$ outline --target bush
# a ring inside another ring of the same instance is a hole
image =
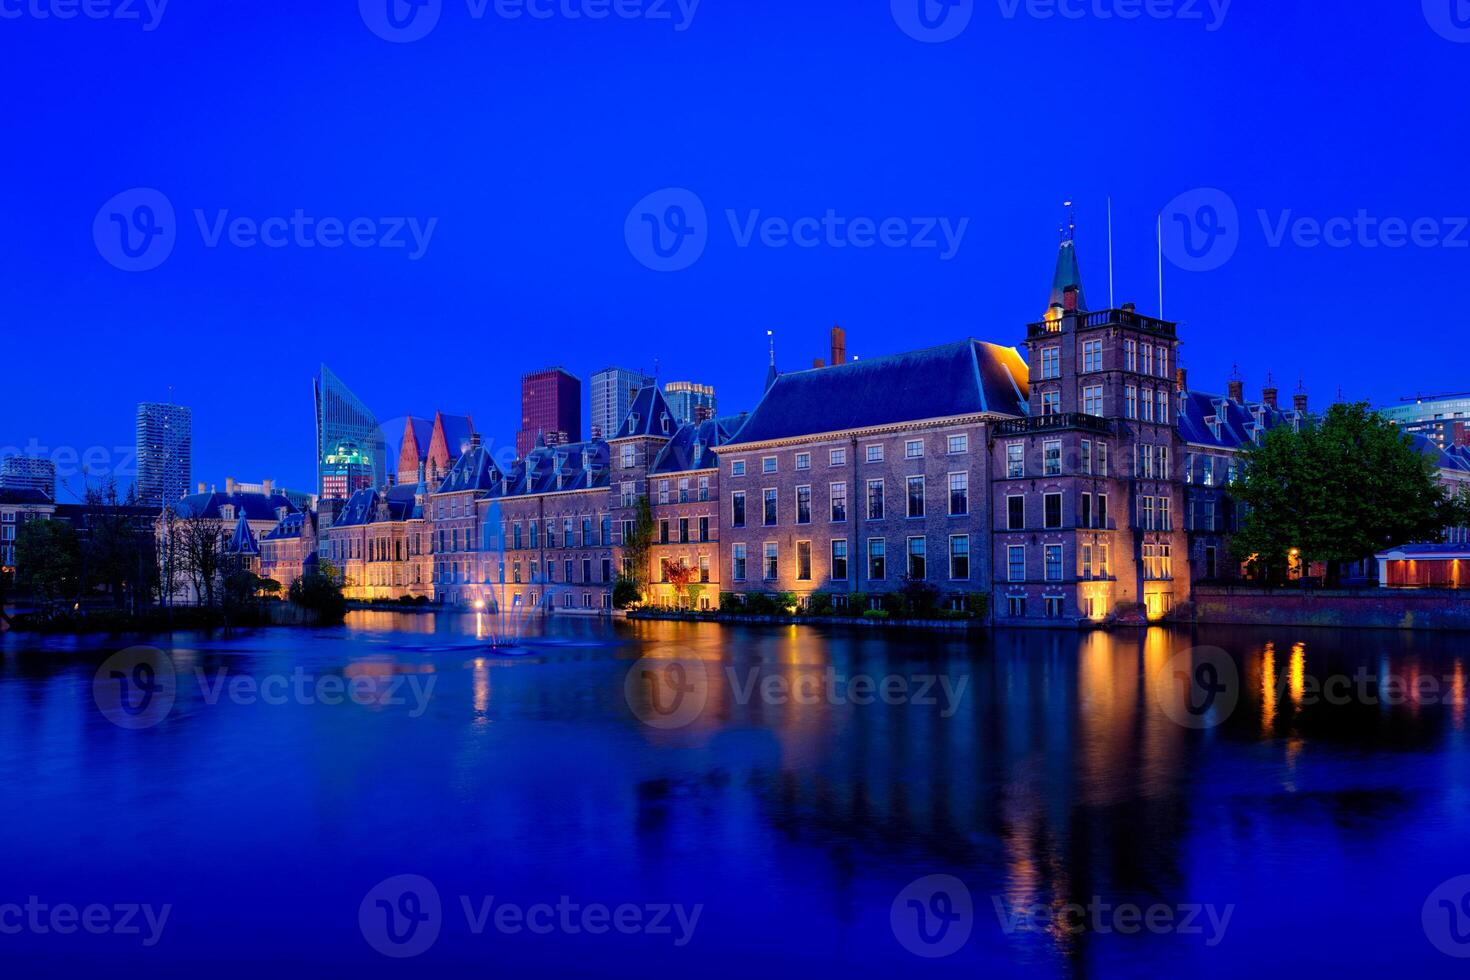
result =
[[[747,593],[744,611],[754,615],[772,615],[778,611],[775,599],[769,593]]]
[[[774,602],[777,607],[779,612],[787,612],[799,606],[799,601],[797,595],[793,592],[785,591],[777,594],[774,598]]]
[[[850,594],[846,614],[852,616],[859,616],[866,610],[869,600],[868,594],[863,592],[854,592]]]
[[[966,612],[978,618],[984,618],[989,612],[989,594],[979,592],[968,592],[963,594],[963,607]]]
[[[734,612],[740,610],[742,604],[735,593],[727,592],[722,591],[718,593],[718,602],[720,610],[726,612]]]
[[[903,601],[903,610],[905,614],[921,618],[932,618],[938,610],[940,594],[939,588],[922,579],[906,579],[905,579],[900,591]]]
[[[346,604],[340,583],[332,576],[318,572],[304,575],[293,582],[289,590],[288,597],[293,604],[318,614],[320,622],[324,624],[339,623],[345,618]]]
[[[863,611],[862,618],[872,620],[886,620],[891,617],[891,613],[885,609],[868,609]]]
[[[642,602],[642,596],[636,582],[627,576],[618,576],[613,589],[612,599],[615,607],[621,611],[637,605]]]
[[[810,595],[809,612],[813,615],[830,615],[833,611],[833,598],[830,593],[822,592],[815,592]]]

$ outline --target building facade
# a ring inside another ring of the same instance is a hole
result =
[[[0,489],[19,490],[32,489],[40,491],[53,501],[56,499],[56,466],[53,460],[40,457],[9,455],[0,460]]]
[[[315,409],[318,492],[322,497],[351,495],[340,483],[342,463],[339,458],[354,454],[369,471],[366,481],[368,487],[384,486],[387,482],[386,439],[374,414],[324,363],[313,383]],[[328,475],[333,477],[331,487],[335,493],[328,492]],[[329,461],[328,457],[338,457],[338,462]]]
[[[39,490],[32,488],[18,489],[0,488],[0,574],[13,576],[17,567],[16,544],[22,527],[29,521],[40,519],[49,519],[54,515],[57,506],[52,499]]]
[[[1470,446],[1470,392],[1448,395],[1416,398],[1400,404],[1376,409],[1379,413],[1411,433],[1425,436],[1441,449],[1456,445]]]
[[[690,424],[714,418],[717,412],[717,401],[714,387],[696,383],[679,381],[666,384],[663,389],[665,398],[677,422]]]
[[[188,494],[192,476],[192,414],[189,407],[158,403],[139,403],[136,416],[135,451],[138,472],[137,485],[137,499],[140,504],[162,508]]]
[[[553,367],[523,375],[521,386],[522,418],[516,441],[517,456],[523,458],[538,445],[581,442],[581,381],[561,367]]]
[[[396,486],[382,489],[366,488],[356,491],[321,534],[320,558],[329,563],[340,577],[345,597],[356,600],[397,600],[406,597],[433,597],[430,527],[425,515],[426,495],[422,486]]]
[[[591,378],[590,404],[591,420],[591,439],[608,439],[616,432],[623,419],[631,408],[634,397],[639,390],[653,386],[656,381],[644,372],[617,367],[607,367],[593,374]]]

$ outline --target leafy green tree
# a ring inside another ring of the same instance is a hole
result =
[[[346,602],[339,579],[329,570],[304,574],[292,583],[288,591],[288,598],[291,603],[318,613],[322,624],[340,623],[346,615]]]
[[[1233,544],[1238,555],[1271,582],[1283,579],[1295,548],[1304,567],[1317,560],[1326,564],[1329,584],[1338,581],[1342,564],[1365,559],[1388,547],[1409,542],[1442,540],[1446,528],[1464,523],[1466,497],[1452,495],[1439,481],[1435,463],[1414,448],[1409,436],[1361,403],[1333,405],[1321,420],[1298,431],[1282,426],[1266,433],[1260,444],[1246,451],[1242,473],[1230,490],[1245,509],[1241,529]]]
[[[624,556],[628,559],[631,566],[631,578],[641,595],[646,592],[649,581],[649,557],[654,538],[655,524],[649,499],[645,494],[638,498],[631,534],[624,542]]]
[[[615,608],[624,610],[636,605],[643,599],[637,584],[630,576],[619,576],[614,585],[612,597]]]
[[[74,529],[66,522],[33,518],[20,526],[16,541],[17,585],[28,589],[39,599],[50,601],[76,597],[79,588],[80,550]]]

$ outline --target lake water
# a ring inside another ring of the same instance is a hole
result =
[[[1466,747],[1465,636],[1282,629],[1153,630],[1116,635],[1031,631],[962,635],[557,619],[515,652],[477,640],[474,616],[354,612],[343,628],[141,638],[0,637],[0,959],[10,975],[253,976],[567,975],[748,977],[897,975],[1073,977],[1357,974],[1464,975],[1470,948],[1470,872],[1470,754]]]

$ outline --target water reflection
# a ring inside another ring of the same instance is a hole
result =
[[[1415,943],[1417,902],[1459,863],[1469,871],[1464,667],[1454,638],[1312,631],[1151,629],[1123,634],[1016,631],[971,636],[661,623],[560,619],[533,629],[526,657],[498,656],[477,642],[473,615],[354,612],[343,629],[159,637],[183,678],[305,673],[365,683],[375,695],[366,704],[238,704],[184,684],[168,721],[147,733],[117,731],[90,704],[91,671],[123,643],[109,638],[0,639],[0,778],[15,861],[0,876],[0,890],[110,877],[126,883],[142,864],[122,854],[75,851],[105,811],[110,833],[156,837],[220,922],[244,915],[235,897],[256,887],[249,869],[207,864],[219,834],[306,871],[300,925],[271,932],[287,950],[347,891],[402,869],[557,894],[668,891],[712,905],[700,952],[730,967],[757,968],[777,949],[783,962],[905,968],[913,963],[888,930],[887,901],[917,875],[945,871],[968,882],[982,918],[954,964],[1067,975],[1185,968],[1208,975],[1249,969],[1286,921],[1298,928],[1376,929],[1383,958],[1434,972]],[[1101,898],[1113,903],[1241,902],[1228,942],[1209,949],[1185,936],[1117,936],[1060,927],[1006,934],[992,907],[1063,909]],[[641,722],[625,696],[626,673],[642,658],[704,665],[708,699],[690,724],[664,730]],[[1167,666],[1179,652],[1212,645],[1228,652],[1242,688],[1232,710],[1211,727],[1185,728],[1163,708],[1179,701]],[[1330,677],[1362,678],[1369,688],[1443,678],[1441,697],[1326,699]],[[505,943],[505,963],[565,967],[599,961],[596,946],[540,947]],[[421,716],[385,703],[388,692],[408,677],[436,682]],[[1401,906],[1396,920],[1346,900],[1350,893]],[[447,938],[443,956],[473,961]]]

